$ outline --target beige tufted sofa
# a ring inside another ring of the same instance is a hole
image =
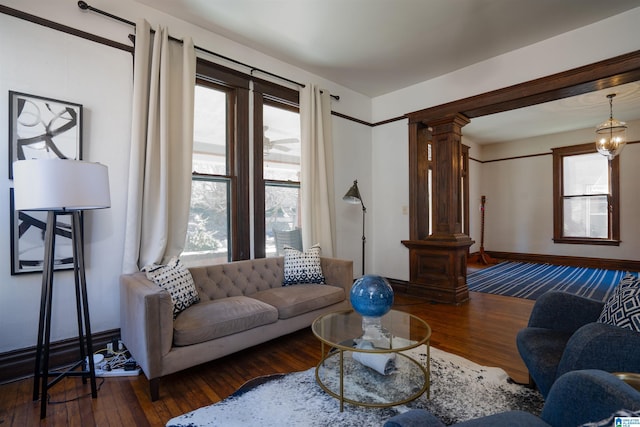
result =
[[[161,377],[238,351],[309,326],[316,317],[327,312],[349,308],[349,293],[353,280],[353,261],[321,257],[321,264],[327,285],[305,284],[283,287],[284,257],[277,257],[233,262],[224,264],[190,268],[201,301],[189,307],[173,319],[172,304],[169,293],[147,279],[145,274],[140,272],[121,276],[121,338],[149,380],[151,401],[159,399],[159,382]]]

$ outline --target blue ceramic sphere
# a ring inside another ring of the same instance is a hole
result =
[[[379,317],[384,315],[391,309],[394,299],[393,289],[384,277],[373,275],[365,275],[356,280],[353,285],[350,292],[350,300],[354,310],[363,316],[374,317]]]

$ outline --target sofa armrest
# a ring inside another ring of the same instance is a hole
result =
[[[529,320],[528,326],[555,330],[572,333],[587,323],[595,322],[599,317],[604,305],[602,302],[595,300],[559,291],[551,291],[544,294],[537,299],[532,310]]]
[[[581,425],[590,422],[597,422],[608,418],[615,412],[621,409],[625,409],[634,411],[640,409],[640,393],[632,387],[612,374],[599,370],[581,370],[567,373],[558,378],[552,387],[546,400],[541,416],[547,423],[556,426]]]
[[[640,333],[632,330],[602,323],[592,322],[578,329],[568,341],[558,366],[557,376],[570,371],[584,369],[598,369],[610,372],[640,372]]]
[[[353,261],[351,260],[338,259],[334,258],[321,257],[321,268],[327,284],[344,288],[348,300],[349,299],[349,295],[354,278],[353,277]]]
[[[120,276],[120,309],[121,339],[133,357],[141,367],[149,380],[162,376],[162,358],[171,350],[173,338],[173,308],[170,294],[166,291],[147,279],[144,273],[135,273]]]

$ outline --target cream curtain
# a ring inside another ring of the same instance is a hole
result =
[[[307,85],[300,94],[301,138],[302,148],[301,171],[301,191],[302,231],[304,247],[309,247],[316,243],[320,244],[323,256],[333,257],[335,252],[335,215],[332,130],[331,121],[331,103],[329,91],[321,89],[314,85]]]
[[[155,35],[151,34],[148,21],[137,22],[136,31],[131,143],[128,196],[123,266],[124,273],[131,273],[150,263],[164,263],[171,257],[181,254],[185,242],[190,204],[193,133],[193,119],[196,57],[193,43],[190,38],[181,43],[168,40],[168,29],[161,27],[156,29]]]

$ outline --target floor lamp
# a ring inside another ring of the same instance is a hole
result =
[[[13,163],[15,209],[22,211],[47,211],[45,235],[42,284],[34,382],[33,400],[41,400],[40,418],[46,418],[47,390],[67,376],[80,376],[85,384],[89,377],[92,398],[97,398],[97,392],[85,272],[83,241],[81,230],[81,211],[105,208],[110,207],[110,200],[107,167],[99,164],[72,160],[52,159],[41,159],[37,160],[21,160]],[[61,234],[56,221],[59,215],[71,215],[71,238],[73,246],[73,267],[75,283],[76,305],[79,334],[80,360],[65,370],[50,370],[49,363],[55,245],[56,234]]]
[[[364,277],[365,271],[365,245],[366,241],[365,232],[365,218],[366,208],[363,203],[357,184],[357,180],[354,180],[354,182],[345,195],[344,194],[343,200],[349,203],[356,204],[361,204],[362,208],[362,213],[363,217],[362,224],[362,274]]]

